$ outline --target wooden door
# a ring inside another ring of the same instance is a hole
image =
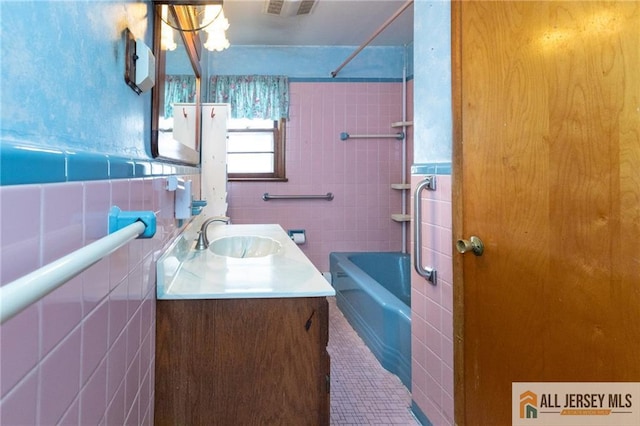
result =
[[[564,1],[512,2],[463,1],[452,5],[454,76],[454,238],[478,235],[486,245],[483,256],[454,254],[456,354],[456,419],[459,424],[498,425],[511,423],[511,382],[640,381],[640,2],[568,2]]]

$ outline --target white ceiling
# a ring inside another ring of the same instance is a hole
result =
[[[371,37],[377,29],[405,4],[408,0],[318,0],[310,15],[286,17],[265,14],[267,0],[224,0],[224,12],[230,24],[226,35],[232,45],[289,45],[304,46],[308,45],[323,46],[359,46]],[[409,44],[413,41],[413,4],[399,16],[378,36],[370,44],[398,46]]]

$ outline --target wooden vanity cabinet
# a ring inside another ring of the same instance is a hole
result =
[[[326,349],[328,342],[328,304],[325,297],[302,298],[187,300],[157,300],[155,403],[155,425],[217,425],[228,426],[261,425],[329,425],[329,388],[330,360]]]

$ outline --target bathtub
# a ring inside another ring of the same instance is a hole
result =
[[[411,390],[411,319],[410,296],[410,260],[409,255],[397,252],[332,252],[330,256],[330,268],[332,284],[336,291],[336,299],[337,305],[349,322],[373,353],[385,369],[397,375],[407,388]]]

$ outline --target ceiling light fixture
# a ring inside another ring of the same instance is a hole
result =
[[[162,5],[161,18],[162,16],[161,33],[161,49],[171,51],[176,49],[177,45],[174,40],[173,35],[173,30],[167,23],[168,5]]]
[[[230,26],[228,21],[224,15],[224,12],[221,5],[207,5],[205,8],[204,18],[202,22],[203,29],[207,34],[207,40],[204,45],[205,48],[211,51],[221,51],[229,47],[230,44],[226,36],[226,31]]]
[[[221,2],[219,4],[197,5],[172,5],[173,10],[169,10],[169,5],[162,5],[160,17],[162,21],[161,32],[161,48],[164,50],[174,50],[177,46],[173,38],[173,30],[184,32],[195,32],[202,31],[208,34],[204,47],[211,51],[221,51],[229,47],[230,43],[226,36],[226,31],[230,25],[224,14],[223,8]],[[187,19],[192,22],[186,26],[175,23],[177,10],[179,8],[185,7]]]

